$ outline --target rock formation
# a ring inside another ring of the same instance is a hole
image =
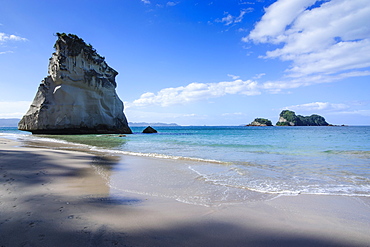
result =
[[[272,126],[272,122],[270,120],[263,118],[256,118],[254,121],[247,125],[248,126]]]
[[[119,73],[107,65],[105,58],[99,55],[91,45],[87,45],[84,41],[75,35],[61,33],[57,33],[58,39],[55,44],[54,48],[56,49],[49,61],[48,76],[43,80],[29,109],[18,124],[19,130],[29,131],[35,134],[67,134],[122,133],[124,134],[132,132],[127,123],[126,117],[123,112],[123,104],[116,92],[116,84],[115,77]]]
[[[295,112],[288,110],[283,110],[280,114],[279,121],[275,124],[278,126],[327,126],[329,125],[326,121],[324,117],[314,114],[310,116],[306,116],[296,115]]]
[[[142,133],[157,133],[157,130],[156,130],[150,126],[149,126],[145,128]]]

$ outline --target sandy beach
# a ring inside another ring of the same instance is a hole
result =
[[[18,142],[6,139],[0,139],[0,246],[8,247],[13,246],[370,246],[370,199],[365,197],[326,196],[314,195],[281,196],[274,199],[208,207],[183,203],[173,199],[132,193],[122,193],[117,196],[107,184],[107,178],[101,174],[109,174],[113,168],[123,160],[131,173],[135,173],[135,166],[160,161],[159,159],[128,156],[115,157],[69,150],[57,150],[24,146]],[[145,180],[136,182],[145,185]],[[105,172],[99,172],[102,168]]]

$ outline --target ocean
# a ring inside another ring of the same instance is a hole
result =
[[[122,162],[115,167],[109,174],[101,169],[96,170],[107,177],[107,183],[114,191],[122,191],[173,198],[180,201],[208,206],[225,203],[238,203],[259,198],[265,200],[280,196],[292,196],[300,194],[331,195],[370,197],[370,126],[296,127],[197,126],[196,126],[154,127],[159,132],[155,134],[142,134],[141,131],[146,127],[132,127],[134,134],[122,136],[118,135],[32,135],[27,132],[19,131],[15,128],[0,128],[0,136],[20,141],[24,143],[38,141],[48,147],[51,142],[61,144],[66,148],[87,150],[105,155],[125,155]],[[137,156],[145,158],[155,158],[156,162],[138,165],[136,172],[129,172],[134,168],[126,169],[125,160]],[[139,185],[142,180],[149,186]]]

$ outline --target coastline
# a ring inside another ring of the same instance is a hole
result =
[[[126,192],[115,193],[107,184],[107,179],[101,174],[108,174],[119,162],[125,162],[125,168],[132,173],[138,172],[135,168],[141,164],[158,161],[156,158],[145,157],[103,156],[81,152],[31,147],[24,147],[18,142],[1,138],[0,143],[0,246],[369,246],[370,240],[368,233],[370,229],[370,198],[312,195],[282,196],[266,201],[254,201],[237,204],[223,204],[212,207],[182,203],[173,199]],[[145,185],[145,179],[136,183]],[[104,173],[98,171],[103,168]]]

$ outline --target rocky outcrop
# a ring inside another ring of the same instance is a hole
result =
[[[116,84],[115,77],[119,73],[105,63],[105,58],[99,55],[91,45],[87,45],[84,41],[75,35],[57,33],[58,39],[55,44],[54,48],[56,49],[49,61],[48,76],[43,80],[29,109],[18,124],[19,130],[29,131],[35,134],[83,134],[106,133],[132,133],[127,123],[126,117],[123,112],[123,104],[116,92]]]
[[[278,122],[275,124],[278,126],[326,126],[330,125],[326,122],[325,118],[319,115],[314,114],[310,116],[306,116],[296,115],[295,112],[288,110],[283,110],[280,114]]]
[[[149,126],[145,128],[142,133],[157,133],[157,130],[156,130],[150,126]]]
[[[270,120],[263,118],[256,118],[254,121],[247,125],[248,126],[272,126],[272,122]]]

